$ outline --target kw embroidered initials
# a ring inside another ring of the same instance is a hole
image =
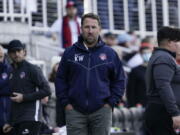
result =
[[[84,55],[81,55],[75,54],[75,61],[78,62],[83,61],[84,57]]]

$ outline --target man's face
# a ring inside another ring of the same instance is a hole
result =
[[[0,62],[3,62],[4,58],[4,54],[2,50],[0,48]]]
[[[25,59],[25,55],[26,53],[24,49],[17,49],[19,50],[14,50],[9,52],[9,55],[12,60],[14,63],[18,63],[24,60]]]
[[[82,26],[81,26],[83,38],[84,38],[85,43],[87,43],[87,45],[91,45],[95,44],[98,40],[99,34],[100,36],[101,28],[99,25],[97,20],[90,18],[85,18],[85,19]]]
[[[77,14],[77,8],[75,7],[69,7],[65,10],[67,11],[67,16],[69,16],[71,18],[75,17]]]

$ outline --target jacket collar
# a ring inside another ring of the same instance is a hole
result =
[[[78,38],[78,43],[77,41],[74,45],[80,49],[85,50],[83,51],[88,51],[85,46],[83,42],[84,42],[83,36],[81,34]],[[101,47],[105,45],[105,44],[102,40],[100,36],[99,35],[98,42],[94,47],[91,48],[93,49]]]
[[[153,50],[156,51],[160,50],[168,53],[173,57],[175,58],[176,57],[176,53],[170,51],[164,48],[161,48],[157,47]]]

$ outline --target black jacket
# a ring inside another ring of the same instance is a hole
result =
[[[40,99],[42,99],[42,98],[50,95],[50,88],[48,84],[48,83],[44,77],[40,68],[36,66],[31,64],[28,62],[24,60],[23,62],[19,63],[17,68],[13,67],[12,73],[10,75],[10,88],[12,92],[16,92],[24,94],[23,95],[23,102],[21,103],[12,102],[12,106],[11,119],[12,124],[14,123],[18,123],[24,121],[40,121],[41,115],[41,104]]]
[[[148,65],[146,77],[147,85],[148,103],[153,103],[160,104],[164,105],[167,111],[171,116],[175,116],[180,115],[180,112],[178,106],[180,106],[180,100],[178,100],[178,95],[180,95],[180,68],[176,63],[175,59],[175,55],[171,52],[167,50],[163,49],[157,48],[153,53]]]
[[[132,69],[131,73],[128,76],[128,81],[126,95],[127,95],[128,107],[133,107],[137,105],[135,104],[142,104],[145,108],[147,99],[146,94],[145,77],[146,67],[147,69],[147,67],[143,65],[140,65]]]

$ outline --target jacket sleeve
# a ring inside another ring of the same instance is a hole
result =
[[[8,86],[9,84],[7,79],[5,79],[5,80],[0,77],[0,95],[9,94],[10,94],[10,91],[4,88],[10,88]]]
[[[56,96],[61,105],[64,107],[68,104],[69,104],[68,93],[68,69],[66,55],[66,50],[63,56],[59,65],[57,74],[55,82]]]
[[[10,95],[9,80],[9,72],[10,72],[8,67],[6,66],[0,66],[0,68],[6,69],[4,71],[0,73],[0,95]],[[1,76],[3,76],[2,74],[3,72],[6,78],[2,79],[4,78]]]
[[[34,93],[24,94],[23,96],[23,100],[26,101],[33,101],[39,99],[41,99],[47,96],[51,96],[49,95],[51,94],[49,85],[42,72],[40,68],[35,66],[35,68],[31,69],[31,75],[32,81],[35,85],[37,87],[37,91],[33,92]]]
[[[2,89],[8,85],[8,82],[6,78],[4,81],[4,78],[3,80],[1,76],[0,78],[0,92],[1,94],[1,89]],[[1,74],[0,73],[0,75],[1,75]]]
[[[166,108],[166,109],[171,116],[175,116],[180,115],[180,113],[178,107],[177,108],[175,97],[173,91],[171,87],[171,83],[175,70],[174,72],[173,66],[166,63],[161,63],[163,64],[158,64],[154,65],[153,71],[153,75],[155,83],[155,86],[158,91],[159,94],[162,101]]]
[[[125,72],[124,72],[121,61],[120,60],[116,53],[115,52],[114,63],[113,61],[113,66],[112,70],[110,74],[110,85],[111,95],[108,100],[108,102],[111,106],[112,107],[116,106],[120,101],[123,95],[125,90],[126,80]]]

